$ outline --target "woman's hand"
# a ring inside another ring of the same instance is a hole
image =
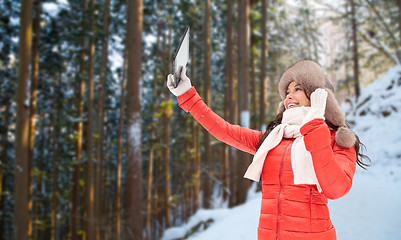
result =
[[[181,66],[180,65],[177,72],[181,72],[181,81],[179,82],[177,87],[175,87],[175,83],[176,79],[175,79],[174,75],[170,74],[167,76],[167,86],[171,92],[172,93],[176,96],[179,96],[185,93],[189,90],[190,90],[192,86],[191,83],[190,79],[186,76],[186,68]],[[181,67],[182,69],[182,70],[180,69]]]
[[[302,125],[316,118],[325,119],[324,116],[326,106],[326,102],[328,94],[328,92],[321,88],[319,88],[312,92],[310,99],[311,101],[311,108],[309,112],[307,114],[302,124]]]

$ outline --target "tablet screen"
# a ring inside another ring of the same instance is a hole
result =
[[[175,73],[178,69],[179,66],[184,66],[185,68],[189,60],[189,27],[187,27],[182,37],[179,45],[174,55],[173,60],[173,73]]]

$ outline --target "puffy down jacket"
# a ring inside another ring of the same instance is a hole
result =
[[[350,190],[356,165],[356,156],[354,148],[342,148],[335,144],[335,132],[330,130],[322,119],[315,119],[304,125],[301,129],[301,133],[304,137],[306,149],[311,153],[316,175],[323,192],[318,191],[316,185],[294,184],[293,174],[290,156],[293,139],[283,139],[279,145],[269,151],[265,160],[262,173],[262,200],[258,231],[258,240],[336,240],[335,229],[331,222],[326,198],[334,199],[342,197]],[[211,111],[201,99],[193,87],[186,93],[178,97],[179,104],[186,112],[190,112],[199,123],[210,133],[218,139],[245,152],[255,154],[257,145],[260,140],[262,132],[257,131],[230,124]]]

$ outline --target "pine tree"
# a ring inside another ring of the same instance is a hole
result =
[[[249,114],[249,45],[249,1],[247,0],[245,1],[239,0],[238,5],[239,24],[238,39],[238,102],[239,106],[238,112],[241,126],[249,128],[250,115]],[[247,191],[249,186],[249,182],[239,177],[238,176],[237,182],[238,186],[237,193],[237,204],[242,203],[245,201]],[[243,152],[238,151],[238,160],[239,158],[237,173],[239,176],[244,173],[249,163],[247,160],[250,160],[249,155]]]
[[[211,77],[212,73],[211,64],[211,50],[212,52],[211,43],[211,0],[207,0],[205,1],[204,32],[204,48],[205,52],[204,57],[204,71],[203,75],[204,85],[204,100],[206,104],[210,107],[212,107],[211,84]],[[205,148],[203,157],[204,161],[204,168],[208,173],[203,175],[203,180],[202,184],[203,188],[203,207],[207,209],[211,207],[210,203],[212,194],[212,183],[208,175],[212,169],[212,156],[211,151],[210,136],[208,132],[204,129],[204,141],[203,143]]]
[[[352,32],[353,52],[353,58],[354,78],[354,86],[356,99],[358,99],[359,95],[360,95],[359,76],[359,59],[358,50],[357,31],[357,25],[356,20],[355,5],[354,0],[350,0],[351,6],[351,16]]]
[[[14,233],[15,239],[26,239],[30,238],[29,225],[31,222],[31,197],[29,194],[29,185],[31,181],[32,173],[32,164],[29,160],[28,156],[29,148],[28,142],[29,128],[29,123],[27,103],[28,98],[27,94],[28,90],[29,66],[31,59],[32,33],[32,20],[33,0],[23,0],[21,4],[19,51],[19,55],[20,63],[18,73],[17,110],[17,114],[15,148],[15,155],[14,190],[15,201],[14,214]]]
[[[143,17],[142,12],[143,4],[141,0],[129,1],[128,8],[128,20],[127,22],[129,31],[127,31],[128,57],[127,92],[127,125],[128,129],[127,144],[127,195],[126,200],[127,204],[125,214],[125,238],[139,240],[143,239],[142,233],[143,229],[142,216],[142,165],[141,142],[141,114],[140,91],[141,66],[142,60],[142,21]]]

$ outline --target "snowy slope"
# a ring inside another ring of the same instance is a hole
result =
[[[357,134],[368,150],[364,152],[372,159],[372,165],[366,171],[358,167],[355,175],[352,189],[345,197],[328,202],[333,224],[337,230],[337,236],[339,240],[401,240],[401,234],[401,91],[401,66],[396,66],[388,71],[385,75],[363,90],[358,102],[354,102],[350,105],[343,107],[347,112],[347,119],[350,123],[351,127]],[[181,238],[195,225],[202,221],[213,219],[208,228],[186,239],[195,240],[224,240],[257,239],[257,227],[260,208],[261,193],[251,195],[245,204],[231,209],[199,210],[186,225],[166,230],[163,240]]]
[[[343,107],[347,112],[347,120],[351,123],[351,127],[355,131],[367,148],[366,154],[372,159],[372,165],[366,172],[358,167],[351,192],[342,199],[331,201],[329,207],[331,211],[333,223],[337,227],[338,239],[387,239],[392,240],[401,239],[401,121],[401,66],[397,66],[387,71],[385,75],[363,90],[358,102],[354,103],[352,107]]]
[[[401,162],[401,73],[401,66],[399,65],[387,71],[385,75],[363,90],[358,102],[352,107],[345,108],[347,115],[347,120],[351,123],[355,123],[352,128],[362,139],[366,146],[370,155],[374,160],[374,162],[384,163],[389,162]]]
[[[248,194],[247,201],[242,205],[229,209],[226,208],[222,209],[206,210],[202,209],[189,219],[188,223],[182,226],[168,229],[165,233],[162,239],[165,240],[169,240],[181,238],[189,232],[191,228],[200,222],[204,222],[212,218],[214,222],[210,224],[205,231],[200,231],[200,233],[191,235],[188,239],[195,240],[209,240],[217,239],[215,240],[244,239],[257,239],[257,228],[260,209],[261,197],[261,193],[255,193],[256,185],[253,184]]]

